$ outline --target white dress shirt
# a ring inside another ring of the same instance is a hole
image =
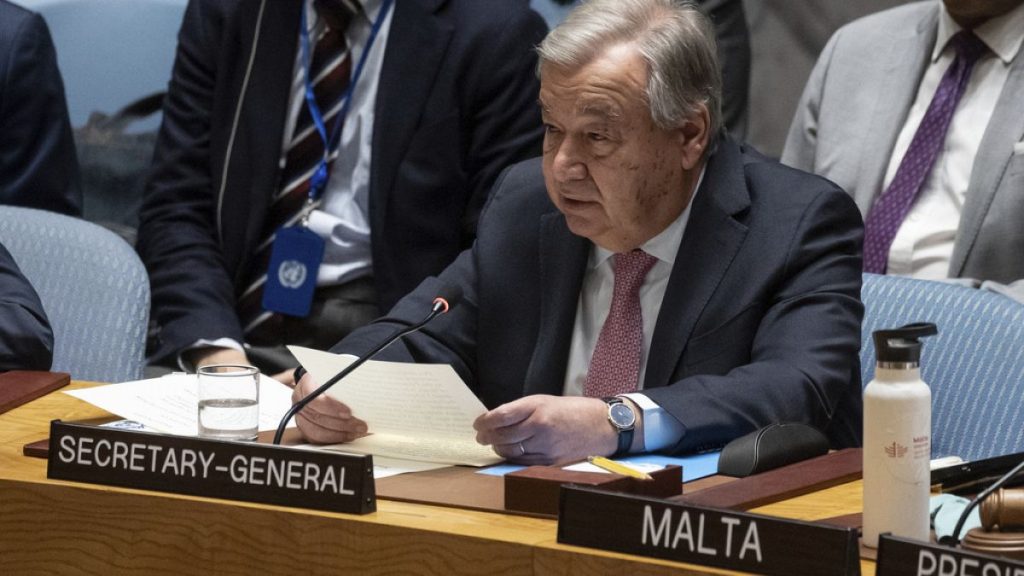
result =
[[[613,252],[593,244],[591,249],[578,303],[563,390],[564,396],[580,396],[584,394],[584,384],[597,340],[611,306],[614,285]],[[646,371],[647,361],[656,322],[680,244],[690,216],[691,207],[705,175],[702,168],[691,202],[666,229],[642,245],[640,249],[658,259],[645,278],[639,293],[642,317],[643,343],[638,389],[642,389]],[[631,399],[643,410],[644,444],[646,451],[655,451],[672,445],[682,437],[684,426],[641,392],[622,395]]]
[[[991,51],[978,60],[952,119],[944,144],[911,209],[895,236],[889,252],[887,273],[926,279],[948,278],[950,261],[976,153],[1008,76],[1012,60],[1020,49],[1024,33],[1024,4],[1003,15],[989,20],[973,30]],[[941,6],[936,43],[913,104],[896,142],[884,180],[883,190],[889,186],[946,71],[955,57],[955,51],[948,42],[961,28]]]

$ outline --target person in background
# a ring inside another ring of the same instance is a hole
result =
[[[82,210],[82,195],[79,183],[79,169],[66,104],[63,83],[57,63],[56,53],[47,25],[40,15],[4,0],[0,0],[0,204],[19,206],[47,210],[80,217]]]
[[[476,419],[477,440],[505,458],[531,465],[573,461],[589,456],[651,451],[682,453],[719,448],[734,438],[774,422],[806,422],[824,430],[835,446],[858,445],[861,427],[860,344],[861,218],[851,198],[827,180],[785,167],[730,139],[722,129],[720,76],[711,22],[689,3],[676,0],[594,0],[580,5],[540,43],[540,103],[546,129],[543,158],[514,165],[501,176],[481,217],[478,241],[437,277],[427,279],[381,319],[350,334],[333,351],[357,355],[368,352],[398,328],[417,322],[443,285],[462,287],[462,302],[425,329],[389,346],[377,357],[384,360],[451,364],[490,410]],[[299,429],[311,442],[347,442],[374,429],[342,403],[325,395],[313,400],[297,417]],[[293,393],[293,401],[308,395],[318,384],[306,373]]]
[[[284,344],[326,348],[384,311],[427,276],[438,273],[475,239],[479,211],[496,176],[507,165],[539,154],[542,130],[536,103],[536,57],[532,50],[547,28],[524,0],[315,0],[291,1],[192,0],[187,7],[150,177],[141,211],[138,250],[150,274],[155,325],[150,361],[157,364],[191,366],[215,363],[251,363],[289,383],[295,362]]]
[[[890,9],[851,23],[837,31],[823,51],[807,85],[791,127],[782,160],[789,165],[814,172],[835,181],[855,199],[865,218],[864,271],[929,279],[955,278],[962,283],[989,287],[1024,300],[1024,231],[1020,217],[1024,207],[1024,0],[931,0]]]
[[[0,370],[50,370],[53,355],[54,337],[38,295],[22,273],[11,255],[6,248],[0,245]]]

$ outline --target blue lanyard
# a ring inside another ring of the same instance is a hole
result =
[[[304,70],[305,98],[312,120],[324,144],[323,156],[311,180],[308,197],[307,206],[317,201],[325,189],[328,178],[328,160],[331,149],[339,142],[342,127],[349,111],[353,93],[374,43],[394,0],[384,0],[351,79],[342,98],[342,105],[332,134],[328,138],[324,117],[316,101],[311,76],[311,53],[307,14],[308,2],[303,1],[300,36]]]

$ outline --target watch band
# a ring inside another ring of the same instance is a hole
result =
[[[618,446],[614,456],[620,456],[628,453],[633,441],[634,429],[630,428],[631,429],[618,429]]]

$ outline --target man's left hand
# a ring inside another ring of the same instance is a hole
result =
[[[569,396],[532,395],[507,403],[478,417],[474,423],[479,444],[492,445],[497,454],[513,462],[531,465],[542,465],[580,461],[591,455],[609,456],[617,450],[617,433],[608,421],[608,406],[603,400],[596,398]]]

